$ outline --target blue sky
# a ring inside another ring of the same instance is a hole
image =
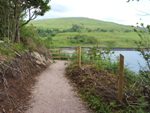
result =
[[[150,24],[150,15],[145,14],[148,13],[150,13],[150,1],[148,0],[142,0],[139,2],[133,2],[127,3],[126,1],[128,0],[53,0],[50,2],[51,8],[51,10],[44,15],[46,16],[36,18],[39,19],[52,18],[69,17],[86,17],[90,18],[97,19],[101,20],[114,22],[127,25],[136,25],[137,22],[142,22],[146,24]]]

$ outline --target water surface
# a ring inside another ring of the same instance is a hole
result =
[[[111,59],[114,61],[118,60],[120,54],[122,54],[124,56],[125,60],[125,66],[129,68],[131,70],[135,72],[140,72],[138,71],[142,68],[146,69],[144,68],[147,68],[146,63],[143,57],[142,56],[141,54],[140,56],[140,52],[133,50],[123,50],[125,49],[121,50],[120,49],[118,50],[114,50],[113,49],[114,53],[115,54],[111,55]],[[75,48],[63,48],[62,51],[66,53],[73,54],[75,52]],[[86,47],[85,50],[88,50]]]

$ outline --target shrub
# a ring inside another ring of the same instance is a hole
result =
[[[39,37],[36,27],[35,27],[32,25],[28,26],[25,26],[21,28],[21,33],[22,41],[24,41],[24,38],[30,38],[30,37],[34,38]]]
[[[85,27],[81,24],[82,25],[74,24],[73,24],[69,31],[74,32],[81,32],[84,28]]]
[[[89,36],[85,35],[77,35],[75,36],[70,38],[70,42],[72,43],[79,44],[97,44],[98,40],[94,37]]]
[[[40,37],[54,36],[58,33],[63,32],[61,31],[60,30],[55,28],[56,29],[39,29],[38,27],[37,32]]]
[[[0,46],[0,53],[1,55],[5,55],[9,57],[14,57],[16,55],[16,51],[18,53],[23,53],[26,49],[26,47],[21,43],[13,43],[5,41],[6,42],[1,43]]]

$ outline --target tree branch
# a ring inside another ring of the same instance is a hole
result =
[[[19,27],[22,27],[27,24],[32,20],[34,20],[37,16],[35,13],[31,14],[32,12],[30,11],[34,8],[32,8],[28,10],[28,17],[29,17],[27,21],[20,25],[22,26]]]

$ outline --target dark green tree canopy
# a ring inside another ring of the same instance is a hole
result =
[[[16,1],[20,1],[18,2],[17,2],[19,7],[17,8],[19,8],[21,12],[19,13],[21,13],[20,16],[26,16],[26,18],[28,18],[26,22],[22,24],[22,26],[26,24],[30,21],[34,19],[38,16],[42,16],[44,15],[46,11],[50,10],[50,6],[47,4],[51,1],[49,0],[13,0],[15,4]]]

